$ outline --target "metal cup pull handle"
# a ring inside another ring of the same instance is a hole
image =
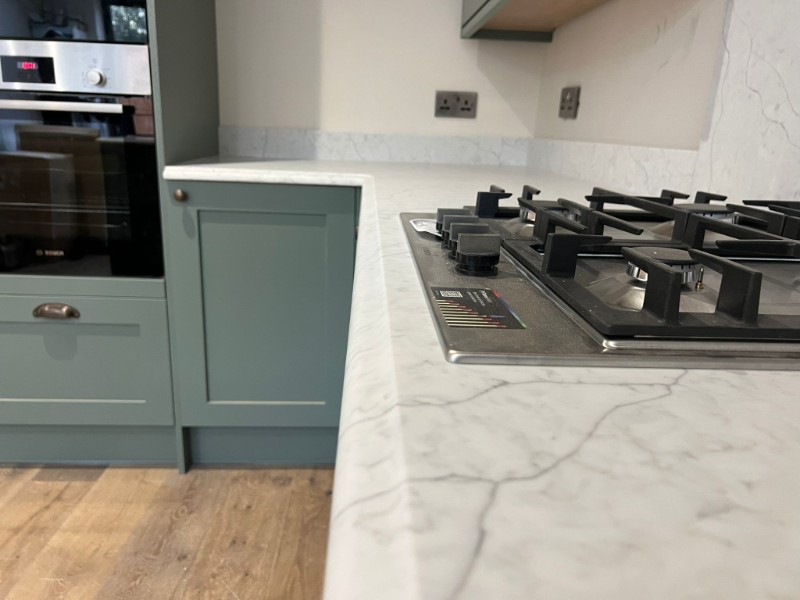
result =
[[[80,313],[75,307],[62,303],[47,303],[37,306],[33,311],[33,317],[38,318],[57,320],[77,319],[80,317]]]

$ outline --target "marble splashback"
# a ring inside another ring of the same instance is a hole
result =
[[[796,34],[794,25],[800,23],[800,4],[795,0],[731,0],[725,43],[725,53],[709,136],[700,146],[694,170],[694,187],[737,191],[743,197],[800,198],[800,187],[797,174],[800,163],[800,39]]]
[[[332,160],[378,162],[402,162],[499,166],[526,166],[528,159],[528,138],[424,136],[350,133],[284,128],[261,128],[222,126],[220,130],[220,151],[221,155],[310,160]]]
[[[697,155],[697,151],[628,146],[559,140],[534,139],[529,142],[529,167],[588,180],[597,185],[637,194],[652,194],[664,189],[689,190],[693,189],[693,177]]]

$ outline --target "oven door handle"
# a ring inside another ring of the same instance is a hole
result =
[[[68,112],[91,113],[122,114],[124,109],[124,105],[116,103],[101,104],[97,103],[61,101],[27,100],[5,99],[0,99],[0,110],[24,110],[45,111]]]

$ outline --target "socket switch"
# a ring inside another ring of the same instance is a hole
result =
[[[477,92],[471,92],[437,91],[435,102],[435,117],[460,118],[476,118],[477,106]]]
[[[566,87],[561,90],[559,113],[559,117],[565,119],[576,119],[579,105],[580,103],[580,92],[581,88],[578,85],[573,87]]]

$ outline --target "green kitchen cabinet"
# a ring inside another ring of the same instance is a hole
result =
[[[173,403],[166,292],[164,278],[106,277],[24,275],[5,272],[0,273],[0,464],[181,464],[181,439],[176,440],[175,407]],[[149,51],[153,81],[152,96],[156,135],[158,173],[167,163],[185,161],[217,153],[218,113],[215,0],[147,0]],[[60,309],[70,313],[68,319],[58,319]],[[32,314],[41,305],[51,305],[49,309]]]
[[[23,277],[6,277],[2,286],[5,293],[0,296],[0,395],[0,425],[118,425],[139,426],[170,425],[174,423],[171,389],[166,305],[162,281],[105,281],[101,279],[53,278],[27,280]]]
[[[37,464],[176,464],[176,446],[164,280],[2,275],[0,283],[0,464],[32,463]]]
[[[169,306],[175,401],[181,427],[202,433],[203,428],[245,428],[256,437],[260,428],[296,428],[300,439],[313,428],[327,428],[334,441],[339,417],[354,267],[356,211],[359,190],[343,187],[221,182],[169,181],[169,196],[165,210],[167,293]]]

